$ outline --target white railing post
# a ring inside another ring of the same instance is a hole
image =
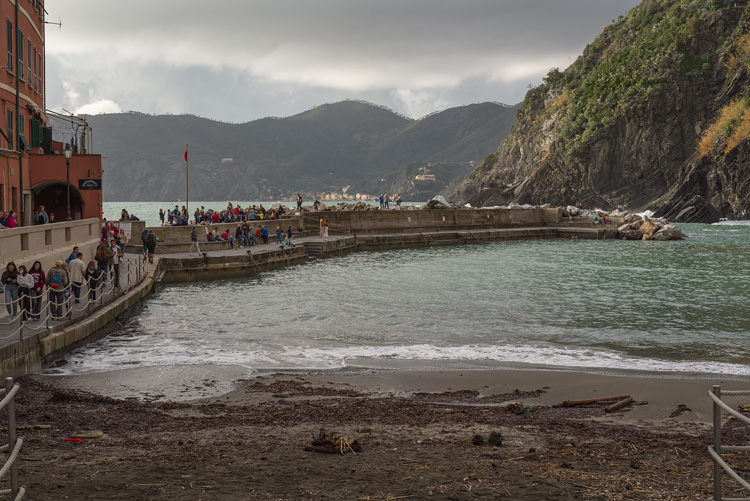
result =
[[[9,454],[13,452],[17,442],[16,428],[15,400],[13,396],[9,401],[7,405],[8,427],[9,444],[8,448]],[[18,471],[18,466],[17,461],[14,461],[11,466],[10,472],[11,494],[11,498],[15,498],[19,488]],[[7,377],[5,381],[5,394],[10,395],[14,385],[13,378]]]
[[[721,419],[722,411],[720,406],[715,401],[713,404],[713,443],[714,451],[721,456]],[[715,501],[721,501],[722,495],[722,468],[718,461],[714,461],[714,497]],[[717,398],[721,398],[721,385],[713,385],[713,392]]]

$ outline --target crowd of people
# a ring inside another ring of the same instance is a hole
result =
[[[386,194],[381,194],[378,198],[381,209],[390,209],[390,197]],[[401,209],[402,197],[398,192],[393,200],[393,201],[398,209]]]
[[[111,239],[109,244],[103,239],[97,248],[93,259],[87,263],[83,260],[83,254],[77,245],[65,259],[58,259],[52,267],[45,272],[39,260],[34,261],[30,268],[24,265],[16,266],[15,261],[8,262],[1,278],[5,306],[11,321],[16,320],[20,314],[22,322],[34,322],[42,319],[42,306],[45,292],[50,305],[50,314],[52,319],[61,319],[71,315],[70,303],[81,303],[82,291],[87,288],[89,300],[94,301],[103,293],[103,284],[113,278],[113,288],[119,288],[119,268],[121,251],[115,240]]]
[[[20,223],[16,211],[11,210],[6,212],[0,210],[0,229],[10,229],[19,227]],[[40,205],[32,218],[32,224],[36,225],[41,224],[47,224],[56,222],[54,213],[47,213],[44,205]]]
[[[240,247],[238,248],[249,247],[261,243],[268,244],[271,234],[268,225],[261,225],[254,230],[247,222],[238,223],[234,229],[226,228],[222,233],[218,228],[216,232],[207,230],[206,238],[208,242],[220,242],[225,241],[229,242],[231,248]],[[291,245],[291,241],[293,234],[291,226],[287,227],[285,232],[280,225],[276,225],[275,233],[276,243],[283,243],[283,236],[286,235],[287,245]],[[190,255],[195,249],[200,254],[197,231],[194,227],[191,233],[191,244]]]
[[[207,209],[203,206],[194,210],[191,220],[187,207],[175,205],[173,209],[159,209],[159,218],[161,225],[186,225],[190,224],[205,225],[232,223],[240,223],[257,220],[277,220],[288,212],[281,205],[268,209],[264,208],[262,204],[249,206],[244,208],[240,204],[235,205],[230,202],[225,210],[219,211],[212,209]]]

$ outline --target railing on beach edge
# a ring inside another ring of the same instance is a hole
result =
[[[714,385],[712,390],[707,393],[713,402],[713,445],[708,445],[708,451],[714,461],[714,501],[749,501],[750,497],[738,498],[732,498],[722,497],[722,472],[724,472],[750,493],[750,483],[744,479],[731,468],[722,457],[723,452],[740,453],[750,452],[750,446],[722,445],[722,411],[726,411],[730,415],[744,423],[750,425],[750,418],[727,405],[721,398],[727,396],[739,396],[750,395],[750,390],[722,391],[720,385]]]
[[[26,491],[25,486],[19,486],[18,469],[18,458],[23,443],[23,439],[16,436],[16,430],[15,397],[20,388],[19,384],[14,384],[13,378],[8,377],[5,381],[5,388],[0,390],[0,394],[5,395],[0,402],[0,410],[6,409],[8,429],[8,443],[0,447],[0,452],[6,452],[10,455],[0,469],[0,479],[10,472],[10,488],[0,490],[0,495],[9,495],[16,501],[20,501],[24,496]]]

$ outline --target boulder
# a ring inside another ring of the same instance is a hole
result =
[[[426,203],[424,207],[428,209],[445,209],[456,208],[451,204],[450,204],[442,195],[438,195]]]
[[[661,241],[672,240],[677,240],[683,238],[684,235],[682,233],[679,229],[671,225],[666,225],[652,236],[653,240]]]
[[[631,224],[625,224],[621,225],[618,229],[618,232],[622,232],[631,230],[632,229],[630,225]]]
[[[650,236],[659,231],[659,227],[646,218],[645,217],[643,221],[638,229],[642,232],[644,236]]]
[[[637,221],[640,221],[641,219],[638,215],[631,213],[627,214],[624,218],[625,221],[629,223],[633,223]]]
[[[640,230],[636,229],[629,229],[625,230],[618,230],[618,236],[623,239],[630,240],[640,240],[643,238],[643,234]]]

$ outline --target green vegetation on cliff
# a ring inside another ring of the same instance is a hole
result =
[[[605,208],[626,207],[632,209],[658,208],[701,198],[696,204],[705,206],[701,216],[710,219],[722,215],[739,217],[748,212],[750,202],[738,202],[737,193],[729,193],[726,184],[714,180],[731,176],[722,157],[737,147],[746,147],[750,129],[750,9],[727,0],[646,0],[603,30],[568,69],[551,69],[542,84],[529,91],[518,112],[516,124],[501,148],[474,171],[453,198],[478,204],[515,202],[564,204],[582,202]],[[719,176],[712,176],[711,170],[725,171]],[[702,167],[695,163],[704,158]]]

